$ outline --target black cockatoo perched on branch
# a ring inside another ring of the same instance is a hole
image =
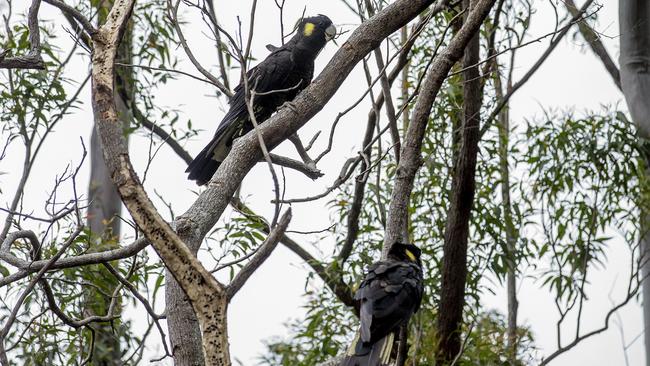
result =
[[[355,300],[359,301],[360,309],[360,329],[344,358],[339,366],[390,366],[393,345],[400,327],[407,324],[411,316],[419,309],[423,293],[423,279],[419,248],[412,244],[394,243],[389,252],[386,260],[379,261],[370,266],[366,275],[355,295]]]
[[[282,47],[274,48],[271,54],[262,62],[247,72],[247,76],[249,89],[254,91],[253,105],[256,121],[260,123],[266,120],[284,103],[290,101],[312,81],[315,59],[326,43],[336,35],[336,29],[329,18],[322,14],[314,17],[304,18],[298,23],[295,35]],[[253,129],[246,103],[246,91],[243,79],[236,88],[230,102],[230,108],[218,127],[211,141],[196,157],[187,168],[190,180],[195,180],[199,186],[209,181],[230,150],[234,139],[242,136]]]

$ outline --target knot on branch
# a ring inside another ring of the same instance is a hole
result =
[[[183,216],[179,216],[174,222],[173,227],[177,234],[182,237],[190,237],[191,231],[195,228],[196,224],[191,218]]]

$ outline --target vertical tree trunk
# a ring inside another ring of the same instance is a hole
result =
[[[201,366],[205,365],[202,344],[202,337],[197,317],[185,293],[181,288],[170,272],[166,270],[165,279],[165,295],[167,322],[169,330],[169,334],[174,360],[176,366]],[[198,245],[193,245],[187,241],[187,243],[195,256],[198,250]]]
[[[103,160],[101,142],[94,127],[91,138],[91,176],[88,189],[88,196],[90,204],[87,211],[87,225],[91,232],[90,251],[102,251],[116,248],[120,232],[120,221],[117,217],[121,211],[121,201]],[[92,359],[94,365],[121,365],[121,355],[119,321],[113,324],[99,323],[91,325],[95,332],[95,345]],[[111,300],[94,287],[86,287],[84,291],[84,312],[88,315],[105,315],[109,307]],[[117,285],[117,281],[103,266],[95,265],[86,267],[84,274],[87,280],[95,284],[105,293],[112,293]]]
[[[449,364],[461,352],[461,330],[463,309],[465,302],[465,290],[467,271],[467,248],[469,225],[475,190],[475,173],[479,139],[480,109],[482,100],[479,70],[477,66],[479,59],[479,34],[476,33],[466,47],[463,62],[463,83],[464,103],[462,127],[460,133],[460,146],[453,174],[450,202],[444,238],[441,287],[437,331],[439,342],[437,357],[440,364]],[[464,9],[472,8],[475,1],[463,0]]]
[[[90,204],[87,211],[87,225],[91,232],[91,246],[90,251],[102,251],[117,248],[119,241],[121,222],[119,218],[121,211],[122,202],[102,156],[102,144],[94,125],[91,138],[91,174],[88,189],[88,196]],[[95,346],[92,358],[92,364],[105,366],[122,365],[120,339],[123,323],[117,321],[110,324],[99,323],[92,326],[95,331]],[[130,70],[122,68],[117,70],[116,91],[117,111],[124,127],[128,127],[131,114],[128,105],[133,94]],[[105,315],[110,304],[111,300],[95,288],[89,287],[84,292],[85,312],[90,315]],[[87,280],[95,284],[106,293],[112,293],[119,282],[102,266],[87,266]],[[128,29],[119,48],[117,57],[122,62],[130,64],[132,59],[131,44],[131,33]],[[112,5],[111,1],[98,4],[101,22],[105,21],[105,15]]]
[[[512,210],[509,186],[510,186],[508,156],[509,136],[510,129],[509,122],[509,113],[508,106],[505,106],[498,117],[499,141],[499,152],[501,183],[501,190],[503,218],[505,225],[506,254],[508,257],[508,265],[506,277],[507,289],[507,335],[508,359],[510,363],[514,365],[516,361],[517,351],[517,322],[518,304],[516,286],[517,282],[516,273],[517,269],[516,252],[517,233],[514,226],[512,215]],[[497,100],[503,99],[503,91],[502,80],[498,69],[494,76]],[[508,88],[511,88],[510,80],[508,80]]]
[[[650,138],[650,4],[645,0],[620,0],[619,5],[620,40],[620,66],[621,84],[633,122],[636,124],[640,138],[645,139]],[[650,215],[647,208],[642,206],[640,211],[641,235],[642,274],[645,279],[642,283],[644,323],[644,329],[650,329],[650,282],[647,278],[650,274]],[[650,365],[650,331],[645,331],[646,365]],[[650,170],[646,170],[646,174],[650,176]]]

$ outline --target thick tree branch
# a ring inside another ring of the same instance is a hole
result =
[[[54,270],[102,263],[127,258],[135,255],[151,243],[145,238],[141,238],[131,244],[124,247],[107,251],[85,254],[77,256],[62,258],[48,266],[49,270]],[[40,270],[49,263],[49,259],[27,262],[5,251],[0,251],[0,259],[10,263],[13,261],[21,261],[21,265],[17,266],[19,271],[6,277],[0,278],[0,287],[24,278],[31,274]]]
[[[92,98],[95,120],[104,150],[104,159],[123,202],[139,227],[150,241],[158,254],[188,296],[202,326],[203,348],[206,363],[212,365],[230,365],[230,360],[227,342],[225,289],[201,264],[184,242],[159,214],[148,197],[132,167],[122,132],[121,123],[116,110],[114,95],[114,64],[118,46],[136,0],[124,0],[116,2],[107,17],[107,22],[102,26],[94,37],[94,50],[92,60]]]

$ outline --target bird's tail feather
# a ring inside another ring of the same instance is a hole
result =
[[[210,142],[194,159],[187,167],[186,172],[189,173],[188,179],[195,180],[198,185],[204,185],[209,181],[217,170],[221,163],[229,153],[234,135],[240,128],[237,123],[230,123],[221,128],[219,128]]]
[[[351,344],[345,356],[339,365],[340,366],[389,366],[391,361],[391,357],[394,340],[394,333],[391,332],[385,337],[370,345],[366,345],[359,340],[360,336],[357,334]]]

